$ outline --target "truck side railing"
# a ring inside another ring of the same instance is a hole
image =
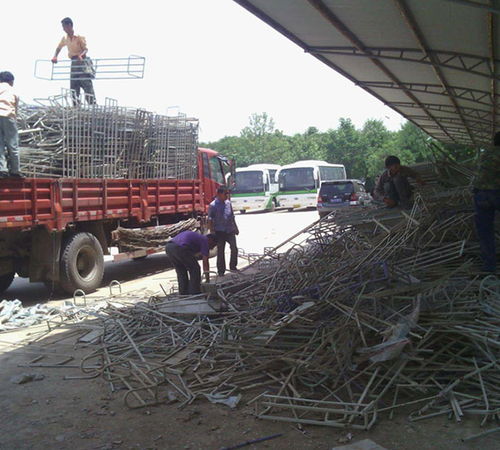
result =
[[[12,179],[0,179],[0,229],[24,229],[43,225],[49,230],[64,230],[68,224],[73,223],[106,219],[124,219],[133,218],[143,223],[162,215],[204,212],[204,205],[199,180],[148,180],[126,179],[50,179],[40,178]]]

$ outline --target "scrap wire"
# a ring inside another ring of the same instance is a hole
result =
[[[171,304],[195,305],[208,297],[172,295],[139,300],[136,304],[113,302],[97,318],[103,331],[96,350],[81,364],[85,374],[99,374],[119,389],[124,389],[126,405],[133,407],[176,401],[181,407],[201,397],[234,402],[237,394],[249,392],[258,417],[296,423],[369,429],[383,413],[410,406],[417,408],[409,417],[411,421],[449,414],[459,423],[466,415],[480,415],[483,425],[500,417],[500,283],[494,275],[483,280],[474,270],[477,263],[469,192],[457,184],[457,173],[464,175],[463,186],[470,182],[467,169],[459,171],[453,162],[453,187],[447,189],[436,181],[417,193],[411,211],[375,207],[345,208],[318,221],[254,260],[245,270],[217,282],[217,294],[221,307],[212,313],[173,313]],[[432,180],[432,171],[427,167],[427,180]]]
[[[143,110],[118,106],[117,102],[108,98],[103,105],[86,105],[72,106],[72,92],[64,89],[62,94],[41,101],[36,105],[20,104],[18,117],[21,169],[26,176],[33,177],[102,178],[163,179],[197,179],[196,171],[198,131],[198,120],[181,115],[175,116],[162,116]]]

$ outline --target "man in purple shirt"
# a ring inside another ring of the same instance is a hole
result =
[[[217,244],[216,236],[212,234],[204,235],[191,231],[183,231],[166,244],[166,252],[176,271],[177,275],[179,291],[180,295],[195,294],[201,293],[201,274],[196,255],[199,253],[202,255],[203,269],[206,281],[209,282],[209,250],[215,247]]]
[[[220,276],[224,275],[226,270],[225,253],[225,245],[228,241],[230,248],[230,262],[229,267],[231,271],[237,271],[237,261],[238,251],[236,241],[236,235],[240,234],[235,221],[234,214],[230,200],[228,200],[228,189],[222,186],[217,189],[217,195],[214,201],[210,202],[208,216],[210,232],[215,233],[217,240],[217,269]]]

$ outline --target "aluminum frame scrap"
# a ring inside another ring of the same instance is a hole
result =
[[[181,407],[201,398],[235,407],[243,394],[259,418],[345,428],[370,429],[383,414],[391,416],[399,408],[412,408],[411,421],[447,414],[459,423],[466,415],[478,415],[483,425],[500,419],[500,281],[494,276],[485,278],[477,273],[478,245],[474,238],[470,188],[457,186],[454,175],[453,187],[433,182],[416,194],[413,207],[410,211],[370,207],[346,208],[315,222],[279,246],[265,253],[242,272],[217,284],[217,303],[209,303],[204,295],[155,297],[132,305],[110,304],[99,316],[103,333],[99,346],[83,361],[82,368],[89,376],[103,376],[114,390],[125,389],[124,401],[130,407],[141,407],[166,402],[177,402]],[[205,301],[204,313],[176,311],[171,302],[196,307]],[[471,180],[464,176],[464,186]]]
[[[73,106],[71,92],[64,89],[61,95],[42,100],[36,105],[21,104],[18,116],[18,124],[20,140],[21,170],[29,177],[110,178],[155,179],[193,179],[197,177],[198,120],[182,114],[175,116],[163,116],[144,110],[118,106],[116,101],[107,98],[104,105],[87,105]]]

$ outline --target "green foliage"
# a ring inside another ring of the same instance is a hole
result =
[[[312,126],[306,129],[304,133],[288,136],[275,128],[274,120],[265,113],[253,114],[249,119],[249,125],[242,130],[239,136],[227,136],[215,142],[211,142],[199,145],[211,148],[236,161],[237,168],[257,163],[289,164],[296,161],[310,159],[323,160],[333,163],[340,163],[345,165],[348,177],[366,179],[369,185],[384,168],[384,158],[389,155],[397,155],[404,164],[411,164],[430,160],[435,152],[431,145],[437,145],[443,153],[459,154],[461,159],[474,156],[474,150],[465,147],[449,146],[439,144],[411,122],[404,123],[399,131],[389,131],[381,121],[372,119],[366,121],[361,129],[356,129],[350,118],[341,118],[337,128],[322,132]]]

